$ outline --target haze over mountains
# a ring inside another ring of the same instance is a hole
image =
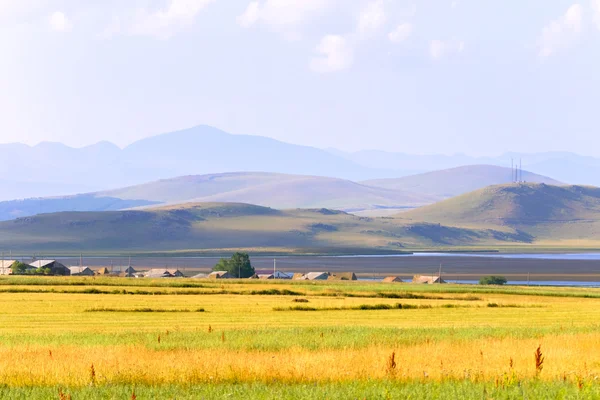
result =
[[[483,164],[510,167],[510,159],[523,159],[523,166],[529,171],[550,177],[562,182],[600,185],[600,159],[567,153],[507,154],[497,157],[480,158],[463,155],[412,155],[379,151],[363,151],[352,154],[333,149],[326,150],[286,143],[260,136],[233,135],[209,126],[199,126],[144,139],[121,149],[108,141],[77,149],[58,143],[44,142],[32,147],[22,144],[0,144],[5,161],[0,165],[0,201],[34,197],[58,196],[106,190],[181,176],[243,171],[256,171],[340,178],[355,181],[404,177],[412,174],[469,165]]]
[[[0,202],[0,221],[42,213],[66,211],[111,211],[160,204],[174,204],[190,202],[241,202],[282,209],[307,208],[329,208],[374,216],[392,214],[397,211],[429,204],[473,189],[511,181],[511,169],[489,166],[473,166],[429,173],[424,176],[408,177],[404,179],[376,181],[366,184],[336,178],[257,172],[244,172],[186,176],[158,181],[112,190],[70,196],[21,200]],[[528,180],[538,182],[555,183],[549,178],[527,173]]]

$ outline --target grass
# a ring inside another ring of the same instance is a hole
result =
[[[419,286],[356,282],[202,282],[203,288],[185,287],[186,279],[173,286],[161,280],[154,288],[148,281],[140,282],[144,291],[162,291],[160,296],[122,294],[138,282],[104,277],[99,286],[81,278],[35,278],[32,285],[22,278],[0,280],[0,398],[35,399],[58,398],[59,391],[74,398],[130,398],[134,391],[137,398],[383,398],[592,398],[600,396],[597,380],[600,375],[600,323],[599,290],[558,288],[490,288],[483,292],[479,286]],[[1,292],[5,288],[43,289],[40,293]],[[62,288],[81,289],[102,289],[101,293],[61,292]],[[208,293],[180,295],[197,289]],[[312,312],[275,312],[279,310]]]

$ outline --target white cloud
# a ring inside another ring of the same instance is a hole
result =
[[[552,22],[543,29],[539,44],[540,48],[539,55],[543,57],[551,56],[561,49],[567,47],[578,37],[582,30],[583,22],[583,7],[579,4],[572,4],[563,16]]]
[[[145,10],[141,10],[136,17],[131,32],[132,34],[153,36],[164,39],[168,38],[174,34],[175,32],[183,27],[191,24],[198,13],[215,0],[169,0],[167,7],[153,13],[149,13]]]
[[[249,4],[244,13],[237,18],[238,24],[244,27],[249,27],[260,22],[280,29],[287,26],[293,26],[302,23],[309,17],[325,10],[333,3],[333,0],[265,0],[261,2],[257,1],[253,1]]]
[[[350,45],[345,37],[338,35],[326,35],[315,49],[321,55],[313,58],[310,64],[311,70],[321,73],[333,72],[345,69],[352,65],[354,56],[352,46]]]
[[[383,0],[377,0],[371,2],[364,8],[360,14],[358,24],[358,32],[362,35],[369,35],[376,32],[385,25],[387,19],[384,7],[384,3]]]
[[[453,40],[449,41],[435,40],[430,41],[430,47],[429,49],[430,55],[433,59],[438,60],[442,58],[447,55],[455,53],[460,53],[464,51],[465,47],[465,42],[461,41]]]
[[[403,23],[398,26],[391,32],[388,35],[389,40],[394,43],[399,43],[404,41],[410,37],[413,31],[413,25],[409,23]]]
[[[54,31],[61,32],[68,32],[72,30],[72,26],[69,20],[66,15],[62,12],[57,11],[52,13],[49,19],[50,28]]]
[[[600,29],[600,0],[592,0],[591,5],[592,8],[594,12],[593,18],[596,25],[597,25],[598,29]]]

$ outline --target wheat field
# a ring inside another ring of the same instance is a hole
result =
[[[182,280],[172,281],[107,278],[4,278],[0,280],[0,397],[9,398],[233,398],[461,398],[485,395],[490,398],[537,398],[536,393],[549,393],[551,398],[595,398],[599,395],[600,351],[600,289],[486,287],[447,285],[426,286],[356,282],[226,282]]]

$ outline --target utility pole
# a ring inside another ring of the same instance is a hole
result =
[[[439,280],[439,284],[443,283],[442,282],[442,263],[440,263],[439,272],[439,276],[438,274]]]

